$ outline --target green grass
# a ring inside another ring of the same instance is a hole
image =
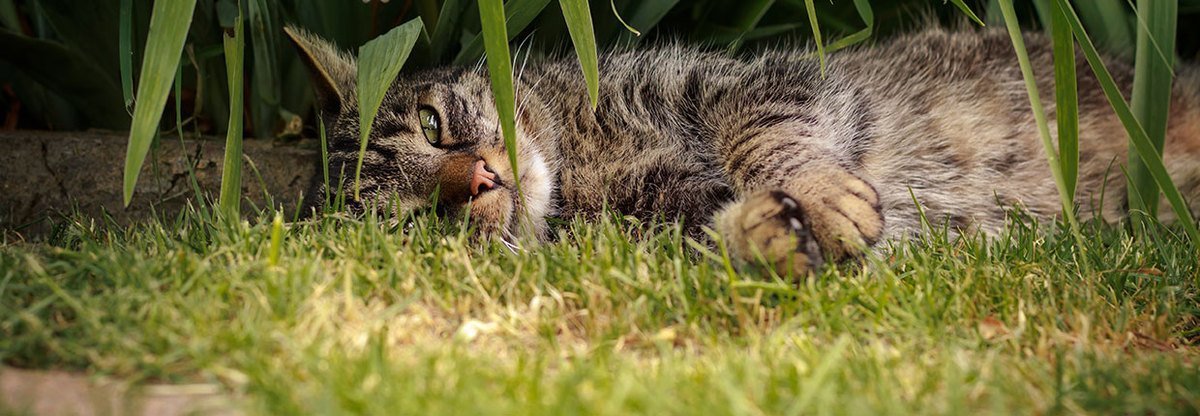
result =
[[[570,222],[556,227],[557,240],[516,254],[498,245],[475,245],[461,228],[424,215],[399,222],[333,217],[287,226],[279,237],[269,212],[252,224],[211,221],[191,212],[173,220],[126,228],[80,221],[65,221],[46,244],[9,242],[0,247],[0,361],[18,367],[75,369],[144,381],[209,381],[241,396],[250,413],[447,414],[812,414],[1126,413],[1193,414],[1200,410],[1198,263],[1195,253],[1161,225],[1151,229],[1158,243],[1142,243],[1121,228],[1083,223],[1092,274],[1081,274],[1070,234],[1064,227],[1037,227],[1016,221],[1000,239],[949,239],[938,230],[867,260],[864,267],[843,266],[791,285],[751,268],[740,269],[734,286],[718,253],[698,253],[677,228],[608,217],[596,223]]]

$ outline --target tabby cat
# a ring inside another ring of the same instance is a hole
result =
[[[816,60],[805,50],[776,50],[740,57],[675,46],[602,55],[599,106],[592,109],[576,60],[572,57],[517,65],[517,178],[510,167],[486,72],[477,68],[444,68],[403,75],[389,89],[369,137],[362,173],[361,200],[349,202],[356,210],[374,206],[404,210],[428,207],[436,189],[438,205],[468,216],[482,235],[510,241],[541,238],[549,216],[595,215],[607,208],[642,218],[678,218],[691,231],[708,224],[721,234],[732,254],[745,261],[764,258],[782,273],[806,273],[826,261],[853,258],[883,240],[920,231],[919,201],[927,219],[956,233],[975,229],[994,234],[1003,226],[1008,208],[1019,207],[1041,220],[1060,214],[1060,200],[1045,157],[1010,39],[1003,31],[930,29],[870,46],[833,54],[823,75]],[[1126,197],[1120,166],[1126,160],[1127,136],[1086,65],[1079,65],[1080,155],[1077,201],[1082,215],[1118,219]],[[300,28],[286,30],[312,74],[320,110],[330,138],[330,171],[349,186],[359,151],[354,59]],[[1200,196],[1200,70],[1187,66],[1179,68],[1171,102],[1164,161],[1186,198],[1195,204]],[[1045,104],[1053,104],[1052,46],[1042,35],[1026,34],[1026,40]],[[1130,86],[1133,72],[1128,64],[1109,58],[1109,68],[1122,86]]]

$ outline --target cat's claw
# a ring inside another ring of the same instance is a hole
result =
[[[814,197],[800,202],[813,233],[825,253],[835,260],[857,257],[881,239],[885,227],[878,193],[871,185],[854,175],[844,172],[827,174],[819,183],[829,184],[818,191],[805,193]]]
[[[716,223],[718,230],[723,236],[732,255],[741,262],[754,263],[764,261],[782,276],[802,276],[821,267],[823,263],[823,256],[820,248],[813,236],[798,202],[783,191],[761,192],[729,207],[717,216]]]
[[[798,204],[790,197],[785,196],[780,199],[780,201],[784,206],[784,207],[789,210],[798,208]]]

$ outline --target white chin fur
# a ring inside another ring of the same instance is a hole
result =
[[[516,220],[510,227],[516,236],[537,238],[543,236],[546,228],[545,219],[549,213],[550,201],[553,185],[548,167],[540,152],[530,152],[530,157],[525,164],[519,165],[521,181],[520,186],[524,199],[523,203],[524,209],[520,209],[516,213]]]

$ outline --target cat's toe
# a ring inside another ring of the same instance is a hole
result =
[[[753,263],[764,261],[782,275],[803,275],[820,267],[823,258],[819,247],[812,235],[806,219],[798,201],[783,191],[770,191],[760,193],[729,207],[717,217],[717,227],[724,237],[728,248],[735,257],[742,261]]]
[[[884,228],[884,222],[877,192],[867,183],[852,175],[845,174],[836,181],[841,186],[833,186],[821,192],[817,198],[801,201],[812,227],[813,233],[823,250],[835,259],[854,257],[862,253],[864,248],[870,247],[881,239]]]

